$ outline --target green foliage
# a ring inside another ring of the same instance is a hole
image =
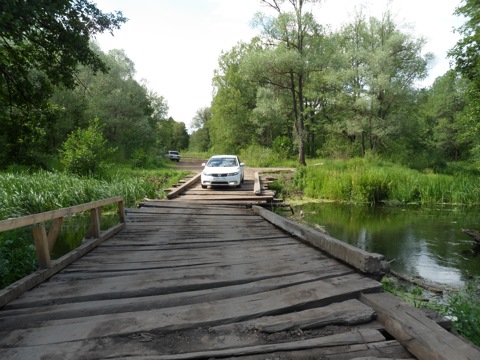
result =
[[[277,136],[273,142],[273,144],[272,148],[273,152],[277,154],[280,159],[286,159],[290,158],[295,155],[295,151],[294,146],[290,138],[286,136]]]
[[[115,150],[107,147],[107,142],[102,133],[103,126],[99,122],[98,118],[94,118],[87,129],[79,129],[70,134],[64,144],[61,152],[62,162],[68,172],[79,175],[91,175],[95,174],[104,161],[108,160]]]
[[[294,179],[297,191],[301,191],[307,197],[314,199],[319,199],[372,204],[383,202],[406,204],[410,203],[431,204],[480,204],[480,193],[477,176],[465,173],[452,175],[423,173],[400,166],[378,160],[358,158],[346,161],[331,161],[325,160],[306,167],[299,168]]]
[[[109,172],[104,173],[101,179],[90,177],[78,177],[70,174],[44,171],[32,172],[0,172],[0,219],[12,218],[52,210],[116,196],[123,196],[128,207],[132,206],[138,201],[146,197],[151,198],[163,198],[165,194],[163,189],[169,187],[171,183],[178,181],[185,174],[172,170],[134,170],[129,167],[121,168],[117,166]]]
[[[210,150],[216,153],[239,153],[241,149],[246,147],[251,144],[255,136],[255,127],[250,120],[252,111],[255,107],[256,93],[256,86],[243,77],[240,71],[240,64],[243,58],[253,49],[254,45],[239,44],[228,52],[222,53],[219,59],[219,68],[215,72],[213,83],[215,94],[212,104],[211,111],[211,117],[207,124],[208,133],[210,142]]]
[[[148,155],[144,149],[139,149],[135,150],[131,158],[132,163],[132,167],[143,168],[147,165]]]
[[[30,229],[19,229],[17,230],[0,233],[0,290],[25,276],[37,270],[37,259]]]
[[[477,278],[469,282],[464,290],[450,294],[448,301],[447,314],[453,318],[452,324],[454,328],[459,334],[473,342],[475,345],[480,346],[480,279]]]
[[[117,29],[127,20],[120,13],[108,14],[101,11],[88,0],[50,1],[27,1],[5,0],[0,3],[0,103],[4,105],[0,110],[1,135],[2,145],[0,149],[0,165],[6,165],[17,162],[36,165],[45,165],[45,157],[50,151],[50,133],[56,129],[56,124],[59,120],[60,108],[50,101],[54,85],[72,88],[76,82],[78,66],[82,64],[96,71],[106,71],[106,67],[97,54],[90,48],[89,41],[96,34]]]
[[[18,172],[0,172],[0,220],[49,211],[81,204],[116,196],[123,196],[126,206],[133,206],[140,200],[146,198],[163,198],[165,194],[164,189],[169,187],[183,177],[186,173],[169,170],[143,170],[117,167],[116,171],[106,172],[103,179],[97,179],[90,177],[78,177],[64,173],[59,173],[44,171],[30,172],[22,170]],[[6,286],[36,270],[37,264],[35,249],[33,245],[31,228],[23,228],[15,231],[0,232],[0,288]],[[72,234],[72,240],[76,242],[78,237]],[[102,221],[102,230],[106,222]],[[64,229],[69,227],[65,224]]]

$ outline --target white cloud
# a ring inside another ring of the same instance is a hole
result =
[[[182,121],[189,125],[198,109],[210,105],[212,97],[211,81],[222,50],[227,51],[240,41],[248,41],[258,32],[250,27],[250,22],[256,12],[268,10],[258,0],[97,0],[97,6],[105,12],[120,10],[130,20],[119,30],[114,32],[114,38],[109,34],[102,34],[97,39],[104,52],[114,48],[124,49],[128,57],[135,63],[138,79],[146,79],[150,89],[165,97],[169,105],[169,114],[177,121]],[[432,76],[428,81],[444,73],[448,68],[448,63],[445,59],[446,53],[455,43],[458,38],[452,32],[452,27],[460,24],[451,14],[461,0],[438,0],[433,3],[426,0],[393,0],[390,5],[399,23],[409,22],[413,25],[418,36],[424,36],[429,41],[426,50],[437,55],[437,65],[432,68]],[[336,26],[351,19],[356,6],[368,2],[368,11],[377,17],[384,11],[389,1],[383,0],[324,0],[317,10],[318,19],[323,25],[332,24]]]

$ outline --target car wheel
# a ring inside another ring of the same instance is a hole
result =
[[[205,189],[208,187],[205,185],[201,185],[202,188]]]
[[[241,188],[241,184],[239,184],[238,183],[237,188]]]

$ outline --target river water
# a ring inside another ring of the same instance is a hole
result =
[[[294,218],[308,224],[316,229],[325,231],[332,236],[367,251],[382,254],[391,262],[391,269],[409,277],[417,277],[449,286],[461,286],[473,276],[480,276],[480,247],[467,235],[461,229],[472,229],[480,231],[480,208],[438,207],[374,207],[327,203],[308,203],[293,207],[295,212]]]

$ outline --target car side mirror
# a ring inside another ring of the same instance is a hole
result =
[[[202,165],[200,166],[205,167],[206,165],[206,163],[202,163]]]
[[[242,167],[246,165],[242,162],[243,163],[240,163],[241,168]]]

